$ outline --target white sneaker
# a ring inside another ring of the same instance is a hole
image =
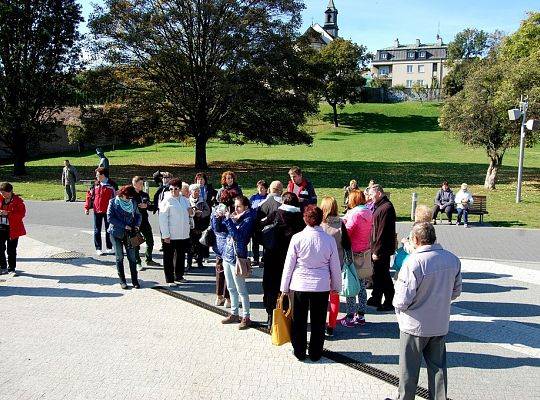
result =
[[[464,225],[465,228],[468,228],[468,224],[466,222]]]
[[[115,253],[114,249],[108,249],[102,254],[105,254],[114,255]]]
[[[101,250],[99,248],[97,251],[96,249],[96,254],[100,256],[101,256],[105,253]]]
[[[137,271],[144,271],[147,269],[141,265],[143,264],[137,264]]]

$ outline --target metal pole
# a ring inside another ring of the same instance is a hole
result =
[[[417,206],[418,196],[416,192],[414,192],[412,193],[411,212],[411,221],[414,221],[415,219],[415,211]]]
[[[520,150],[519,155],[518,174],[518,178],[516,196],[516,203],[521,203],[522,176],[523,172],[524,153],[525,143],[525,134],[526,114],[528,106],[528,100],[522,102],[522,119],[520,135]]]

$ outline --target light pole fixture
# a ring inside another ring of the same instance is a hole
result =
[[[522,202],[521,201],[522,177],[523,173],[524,151],[525,147],[525,138],[526,128],[530,130],[535,130],[540,129],[540,121],[532,119],[526,121],[526,117],[528,106],[528,99],[521,96],[520,107],[515,109],[508,110],[508,116],[510,121],[516,121],[522,118],[521,122],[520,137],[520,146],[518,170],[518,178],[516,196],[516,203]]]

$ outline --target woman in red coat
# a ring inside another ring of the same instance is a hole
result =
[[[25,216],[26,210],[23,200],[18,196],[13,193],[13,186],[7,182],[2,182],[0,185],[0,274],[9,274],[15,277],[16,261],[16,253],[19,237],[25,235],[26,231],[23,222]],[[6,249],[7,251],[7,262],[6,259]]]

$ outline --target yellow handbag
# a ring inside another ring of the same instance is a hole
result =
[[[291,341],[291,324],[292,320],[291,313],[291,309],[290,305],[286,312],[283,311],[283,297],[286,296],[282,294],[277,301],[276,307],[273,311],[273,316],[271,332],[272,342],[273,345],[280,346],[286,343]]]

